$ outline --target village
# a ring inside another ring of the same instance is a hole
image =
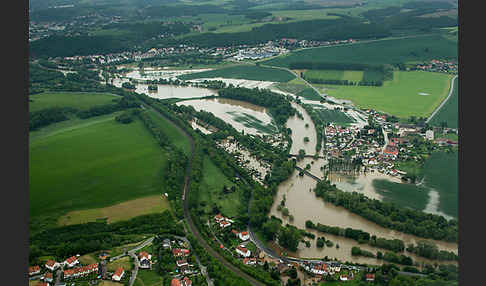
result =
[[[457,129],[447,128],[431,128],[424,130],[425,128],[414,124],[402,123],[395,123],[387,121],[387,116],[372,110],[364,110],[365,114],[375,123],[372,127],[368,125],[360,129],[360,128],[354,125],[346,126],[341,126],[331,123],[324,128],[325,140],[325,154],[330,158],[336,158],[354,160],[358,160],[361,162],[365,172],[376,172],[400,178],[406,178],[407,173],[397,167],[397,162],[411,160],[419,161],[432,150],[447,146],[457,146],[458,142],[447,138],[449,133],[457,136]],[[422,148],[424,144],[427,148]]]
[[[440,72],[453,74],[457,74],[458,70],[458,66],[457,61],[453,60],[445,61],[447,60],[439,60],[433,59],[435,60],[432,60],[428,63],[418,64],[415,68],[415,70],[420,70],[432,72]]]
[[[102,251],[97,254],[97,263],[93,263],[87,264],[80,261],[85,260],[79,255],[72,256],[61,262],[58,262],[50,259],[46,261],[44,265],[29,266],[29,280],[39,282],[29,285],[47,286],[56,285],[60,286],[65,285],[85,285],[82,283],[89,283],[89,285],[97,285],[103,281],[110,281],[122,283],[118,285],[133,285],[135,278],[140,271],[155,271],[153,268],[156,263],[163,263],[165,267],[171,268],[171,286],[192,286],[192,277],[202,275],[196,259],[192,253],[189,241],[184,237],[168,237],[162,238],[156,237],[160,241],[161,253],[159,258],[163,258],[163,261],[157,261],[157,257],[152,253],[148,252],[155,249],[151,245],[155,238],[151,238],[132,250],[126,251],[111,258],[110,251]],[[128,262],[134,265],[130,268],[126,266]],[[117,262],[123,260],[123,264]]]

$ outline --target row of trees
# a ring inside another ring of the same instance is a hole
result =
[[[458,238],[458,224],[456,220],[447,221],[443,216],[425,213],[421,211],[403,208],[399,207],[392,203],[371,199],[357,192],[344,192],[338,189],[328,181],[320,181],[314,190],[316,195],[337,206],[341,206],[383,227],[416,235],[420,237],[446,241],[451,242],[457,242]]]
[[[41,265],[46,261],[41,261],[41,257],[50,256],[54,257],[59,261],[76,254],[83,254],[105,249],[109,249],[121,245],[132,242],[140,234],[165,234],[169,233],[179,235],[183,235],[183,231],[177,226],[171,215],[167,210],[162,213],[144,215],[128,220],[108,224],[104,222],[94,222],[46,229],[30,237],[29,246],[29,264],[33,265],[37,264]]]

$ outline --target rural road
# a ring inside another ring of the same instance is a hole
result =
[[[135,253],[139,250],[151,243],[154,239],[154,237],[151,237],[138,246],[128,251],[127,254],[133,258],[134,258],[134,269],[132,270],[132,274],[129,281],[129,286],[132,286],[135,280],[138,273],[139,263],[139,261],[137,256]]]
[[[450,90],[448,95],[446,99],[442,101],[442,102],[434,111],[429,117],[426,121],[426,123],[430,123],[429,122],[435,115],[443,106],[449,99],[451,96],[453,92],[454,88],[454,84],[455,80],[458,76],[459,75],[455,75],[452,79],[451,81]]]
[[[190,215],[187,197],[189,193],[190,180],[190,176],[192,167],[192,163],[194,156],[194,150],[195,146],[193,138],[188,134],[183,129],[161,113],[154,109],[159,115],[165,119],[172,125],[177,129],[190,141],[191,149],[191,155],[186,170],[184,188],[183,192],[183,196],[184,216],[191,232],[208,254],[225,266],[225,267],[236,275],[244,279],[254,286],[264,286],[264,284],[258,281],[235,266],[233,265],[207,244],[207,243],[201,236],[192,219]]]

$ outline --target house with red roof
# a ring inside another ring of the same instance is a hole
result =
[[[236,252],[242,256],[245,257],[250,257],[251,255],[251,251],[245,248],[244,246],[240,245],[236,247]]]
[[[76,265],[77,264],[79,264],[79,262],[76,256],[73,256],[65,260],[63,264],[68,267],[72,267]]]
[[[152,256],[148,253],[144,251],[142,252],[140,252],[138,256],[139,260],[139,267],[142,268],[150,268],[151,264],[151,258]]]
[[[46,282],[39,282],[38,281],[37,286],[50,286],[50,284]]]
[[[257,263],[257,259],[255,258],[244,258],[243,261],[244,264],[247,265],[255,265]]]
[[[250,237],[249,232],[247,231],[243,232],[240,232],[238,235],[239,238],[244,241],[248,240]]]
[[[216,222],[220,222],[224,220],[224,218],[221,214],[217,214],[214,218],[215,218]]]
[[[375,277],[375,274],[371,273],[368,273],[364,276],[366,277],[366,281],[374,281]]]
[[[31,266],[33,267],[29,267],[29,276],[35,275],[40,273],[41,269],[40,266]]]
[[[184,249],[176,248],[172,250],[174,257],[184,257],[189,255],[190,251],[188,249]]]
[[[45,282],[52,282],[53,280],[53,274],[51,272],[47,272],[44,276],[43,278]]]
[[[124,269],[122,267],[118,267],[112,277],[112,280],[116,281],[120,281],[124,274]]]
[[[187,277],[182,278],[184,279],[173,278],[170,285],[173,286],[192,286],[192,281]]]
[[[61,266],[60,263],[57,262],[53,260],[48,260],[45,265],[45,267],[51,271],[55,271],[55,269],[59,268]]]
[[[225,220],[220,222],[220,227],[225,228],[231,226],[231,223]]]
[[[398,148],[394,146],[387,145],[384,150],[382,154],[388,157],[391,157],[399,155],[398,154]]]

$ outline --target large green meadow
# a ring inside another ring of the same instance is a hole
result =
[[[455,80],[453,93],[446,103],[442,107],[434,116],[429,123],[435,126],[440,126],[442,122],[447,122],[447,127],[452,128],[458,128],[458,115],[459,111],[458,104],[459,97],[458,90],[458,86],[459,82],[457,77]]]
[[[30,141],[29,150],[29,209],[31,218],[40,215],[60,215],[67,211],[103,207],[127,200],[155,194],[160,191],[161,172],[166,162],[166,156],[141,121],[137,120],[129,124],[122,124],[117,122],[113,119],[100,121],[77,128],[67,128],[59,130],[54,134],[39,137]]]
[[[244,79],[251,80],[267,81],[280,82],[287,82],[295,78],[293,74],[289,72],[284,70],[265,67],[261,67],[254,65],[237,65],[214,70],[188,74],[179,76],[180,79],[185,80],[189,80],[201,78],[214,78],[218,77],[225,78]]]
[[[287,67],[292,63],[299,62],[319,62],[342,63],[379,64],[385,64],[404,63],[416,61],[423,61],[440,58],[457,58],[457,42],[449,40],[440,35],[432,35],[430,36],[420,36],[397,39],[388,39],[336,46],[303,49],[281,56],[269,60],[263,61],[264,65]]]
[[[335,98],[351,100],[358,108],[369,108],[384,112],[402,118],[407,118],[411,116],[424,117],[428,117],[434,110],[447,96],[449,91],[451,75],[447,74],[416,71],[411,72],[395,71],[393,81],[385,81],[382,87],[357,86],[317,85],[325,88],[325,93]]]
[[[341,70],[306,70],[303,75],[306,79],[310,79],[333,80],[346,80],[356,82],[363,80],[363,71]]]
[[[118,98],[112,94],[102,93],[95,93],[73,92],[44,92],[46,93],[35,94],[29,96],[29,111],[32,112],[51,107],[71,107],[83,110],[83,109],[87,109],[96,105],[108,104],[114,99]]]

